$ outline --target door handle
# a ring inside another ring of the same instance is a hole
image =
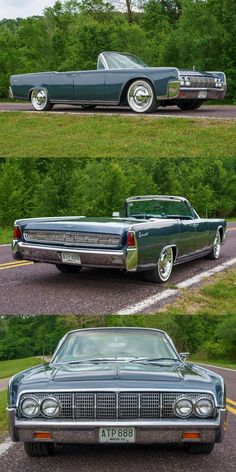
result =
[[[192,226],[193,228],[197,228],[199,225],[199,223],[193,223]]]

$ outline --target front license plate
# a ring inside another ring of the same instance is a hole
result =
[[[103,427],[99,428],[99,442],[102,443],[134,443],[135,441],[135,428],[131,427]]]
[[[81,260],[79,255],[70,253],[62,253],[61,256],[62,262],[65,263],[72,264],[76,264],[81,265]]]
[[[207,91],[205,90],[201,91],[199,91],[198,96],[199,99],[205,99],[207,96]]]

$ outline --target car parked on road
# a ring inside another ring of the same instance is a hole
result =
[[[103,52],[98,57],[97,70],[87,71],[57,72],[48,72],[14,75],[10,76],[9,97],[16,99],[30,100],[36,111],[49,111],[56,104],[66,104],[79,105],[85,108],[94,108],[98,105],[108,106],[127,105],[136,113],[148,113],[153,112],[160,106],[175,105],[184,110],[198,109],[205,100],[219,100],[225,97],[227,87],[225,74],[221,72],[203,72],[192,70],[179,70],[175,67],[149,67],[140,59],[134,55],[115,52]]]
[[[172,272],[173,266],[201,257],[207,257],[211,259],[219,259],[221,247],[226,237],[226,221],[222,219],[213,219],[201,218],[185,198],[174,196],[147,195],[130,197],[126,200],[122,213],[114,212],[112,218],[92,217],[88,218],[82,216],[22,219],[15,221],[12,249],[13,257],[17,260],[28,260],[36,262],[45,262],[53,264],[63,273],[74,273],[80,271],[82,267],[108,268],[121,269],[130,272],[141,272],[146,281],[157,283],[167,282]]]
[[[28,369],[16,375],[10,380],[8,408],[11,438],[15,442],[22,441],[29,456],[47,456],[52,453],[55,444],[71,443],[84,444],[181,444],[187,452],[199,454],[209,454],[216,443],[223,441],[226,418],[226,397],[224,379],[215,373],[186,361],[187,353],[178,354],[173,343],[167,334],[161,330],[145,328],[91,328],[72,331],[66,334],[59,343],[51,362]]]

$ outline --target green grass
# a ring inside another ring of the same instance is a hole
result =
[[[11,377],[19,372],[31,367],[41,364],[43,361],[42,359],[33,357],[28,357],[30,358],[26,358],[13,360],[0,361],[0,379]]]
[[[2,227],[0,224],[0,244],[6,244],[10,243],[13,237],[13,227]]]
[[[0,146],[2,157],[75,157],[144,157],[148,156],[175,157],[222,157],[229,156],[235,157],[235,146],[236,120],[217,120],[197,119],[161,118],[142,116],[118,116],[62,114],[45,113],[41,114],[33,113],[12,112],[0,114],[0,127],[1,131]]]
[[[181,314],[190,315],[224,315],[235,314],[236,310],[236,269],[230,269],[209,279],[209,281],[204,283],[204,285],[198,288],[194,289],[190,293],[188,289],[183,289],[180,297],[175,302],[166,305],[161,311],[162,312],[169,315],[183,315]]]
[[[8,421],[6,409],[7,403],[7,390],[3,390],[5,391],[0,391],[0,434],[8,430]]]

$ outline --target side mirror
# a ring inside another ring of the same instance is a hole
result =
[[[114,211],[113,210],[112,217],[117,218],[121,217],[120,216],[120,212]]]
[[[188,352],[182,352],[184,353],[180,353],[179,355],[181,359],[181,360],[185,362],[189,356],[191,354]]]

